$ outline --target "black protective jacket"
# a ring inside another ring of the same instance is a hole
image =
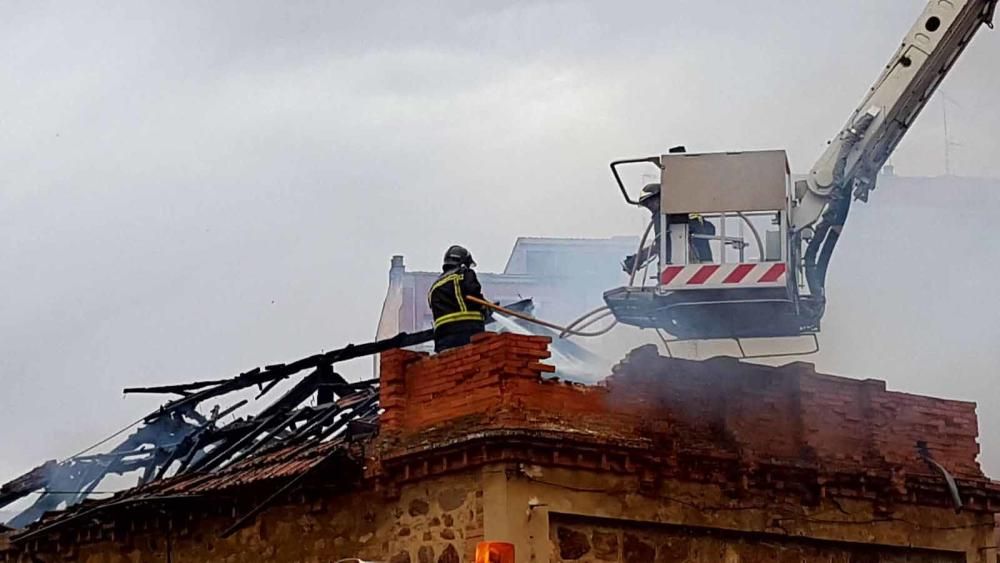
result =
[[[485,320],[483,308],[480,304],[468,302],[465,297],[471,296],[483,299],[481,286],[474,271],[465,265],[445,271],[434,283],[428,293],[428,302],[434,318],[434,331],[436,337],[465,332],[481,332],[485,330]]]

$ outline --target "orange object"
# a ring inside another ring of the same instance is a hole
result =
[[[475,563],[515,563],[514,547],[513,544],[504,542],[489,542],[481,542],[477,545]]]

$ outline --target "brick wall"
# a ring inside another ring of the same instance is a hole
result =
[[[812,461],[834,470],[880,467],[927,473],[927,468],[916,454],[916,441],[925,440],[936,460],[957,475],[980,478],[975,404],[886,391],[884,382],[818,375],[811,364],[797,363],[779,368],[746,364],[726,357],[700,362],[663,358],[650,346],[636,349],[619,364],[601,386],[584,386],[543,379],[553,368],[545,364],[548,339],[542,337],[487,333],[476,338],[473,344],[432,357],[403,350],[388,351],[381,358],[383,435],[403,437],[437,431],[463,432],[484,428],[521,428],[575,431],[616,439],[666,437],[682,449],[719,449],[738,452],[749,459]]]
[[[382,391],[381,404],[385,411],[381,417],[381,433],[409,435],[433,429],[447,428],[465,430],[487,426],[530,426],[538,429],[570,419],[576,424],[583,424],[583,417],[595,422],[613,418],[605,403],[606,390],[543,379],[543,374],[552,373],[556,368],[541,362],[549,356],[549,338],[512,334],[485,333],[474,339],[473,344],[434,356],[402,350],[389,351],[382,355],[380,365]]]
[[[975,403],[934,398],[887,391],[883,381],[850,379],[816,373],[812,364],[795,363],[778,368],[741,363],[729,357],[700,362],[661,358],[652,346],[633,350],[607,381],[612,398],[649,416],[662,417],[696,426],[709,424],[746,453],[763,458],[804,458],[821,462],[828,467],[897,467],[916,472],[927,472],[926,466],[917,454],[916,442],[925,441],[935,459],[956,475],[983,478],[978,461],[979,448]],[[638,395],[647,408],[636,405]]]

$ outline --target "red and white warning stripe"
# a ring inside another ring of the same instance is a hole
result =
[[[786,286],[786,263],[765,262],[761,263],[713,264],[700,264],[681,266],[667,266],[661,274],[660,287],[675,289],[685,289],[743,287],[771,287]]]

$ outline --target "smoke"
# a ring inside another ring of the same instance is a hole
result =
[[[159,457],[179,446],[183,440],[196,431],[205,420],[193,409],[161,417],[141,426],[106,453],[102,443],[98,443],[62,462],[50,461],[34,469],[19,480],[9,485],[24,492],[25,496],[5,506],[4,520],[9,527],[22,528],[36,521],[48,512],[72,506],[92,496],[106,493],[105,486],[113,490],[129,488],[153,478],[159,468]]]
[[[224,376],[262,359],[296,357],[327,347],[368,340],[384,291],[384,258],[399,251],[415,264],[436,264],[442,250],[461,236],[487,270],[501,270],[512,238],[519,235],[592,236],[642,232],[647,216],[624,206],[609,178],[608,160],[647,155],[681,142],[694,151],[786,147],[795,166],[809,163],[868,87],[926,1],[832,3],[770,1],[743,11],[715,2],[575,3],[136,2],[108,3],[99,11],[83,3],[7,2],[0,22],[4,81],[0,225],[4,401],[0,400],[0,475],[13,476],[39,460],[55,457],[156,407],[156,397],[111,401],[125,386]],[[982,31],[943,84],[960,107],[949,107],[953,170],[1000,176],[996,57],[1000,34]],[[898,169],[925,174],[942,170],[940,112],[929,107],[896,153]],[[824,334],[830,336],[845,305],[844,248],[839,249],[831,271],[831,309]],[[654,336],[621,327],[593,347],[611,358]],[[365,358],[342,367],[348,377],[368,377],[371,362]],[[814,31],[819,16],[833,29],[851,29],[851,41]],[[877,375],[879,367],[862,364],[836,366],[841,373]],[[585,289],[594,307],[608,283]],[[881,209],[885,186],[875,193],[870,209]],[[40,439],[23,432],[23,420],[30,420]],[[863,344],[866,332],[844,324]]]
[[[996,375],[1000,366],[1000,335],[995,280],[1000,279],[1000,238],[994,223],[1000,208],[1000,181],[952,177],[924,178],[883,178],[870,203],[854,207],[830,267],[829,302],[820,341],[822,348],[815,361],[821,370],[851,376],[884,379],[891,389],[978,402],[982,462],[987,473],[1000,473],[1000,436],[991,431],[1000,424],[1000,402],[995,395]]]
[[[948,177],[926,178],[883,177],[869,204],[855,204],[830,267],[828,282],[828,306],[818,338],[820,352],[803,356],[791,355],[812,350],[813,342],[810,338],[760,339],[743,342],[747,355],[788,354],[774,359],[745,360],[774,366],[800,360],[816,364],[818,371],[850,377],[884,379],[890,389],[952,399],[977,401],[982,449],[981,461],[987,473],[1000,474],[1000,436],[990,430],[1000,426],[1000,400],[994,392],[1000,366],[1000,319],[997,315],[997,290],[992,280],[1000,279],[1000,235],[994,221],[1000,210],[1000,180]],[[721,355],[740,356],[740,348],[732,341],[696,341],[665,344],[654,332],[620,325],[608,334],[596,339],[573,339],[602,361],[566,369],[587,374],[579,379],[593,382],[609,374],[609,366],[641,344],[655,344],[661,354],[691,359],[705,359]],[[556,293],[577,305],[579,313],[601,305],[601,292],[587,276],[564,276],[557,279]],[[617,273],[618,262],[608,261],[604,290],[628,281]],[[567,323],[570,318],[551,318],[542,307],[538,313],[543,318]]]
[[[499,332],[511,332],[521,334],[531,334],[550,337],[552,341],[550,348],[551,357],[545,362],[557,368],[554,377],[581,383],[594,383],[600,379],[600,375],[608,372],[611,362],[604,357],[594,352],[583,343],[561,338],[555,331],[497,313],[493,315],[496,324],[489,329]]]

